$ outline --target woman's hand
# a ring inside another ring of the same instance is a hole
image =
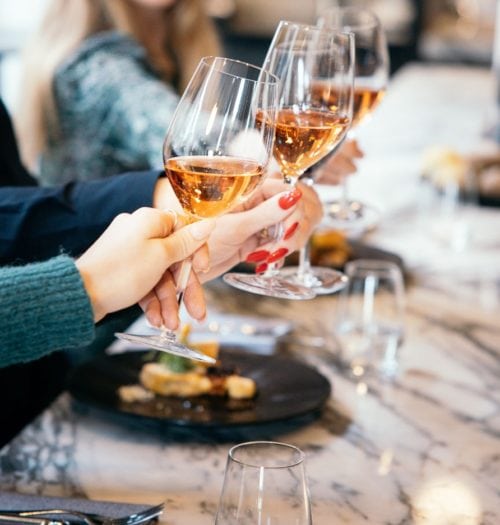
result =
[[[208,267],[208,254],[203,246],[215,226],[215,220],[206,220],[191,224],[173,232],[177,218],[175,213],[156,210],[148,208],[142,208],[131,214],[118,215],[101,236],[76,262],[93,308],[96,322],[107,314],[130,306],[143,299],[148,319],[155,325],[165,324],[168,328],[176,328],[178,321],[176,291],[173,278],[168,269],[196,252],[193,261],[200,268]],[[184,296],[188,308],[195,318],[202,318],[206,314],[202,290],[196,278],[192,275]],[[153,289],[160,290],[161,294],[151,293]]]
[[[333,185],[341,183],[344,178],[349,175],[355,173],[357,169],[355,161],[363,157],[363,153],[356,140],[349,140],[343,143],[336,153],[327,158],[327,160],[314,170],[314,180],[319,183],[324,184],[331,184]]]
[[[316,193],[312,188],[299,183],[295,190],[281,180],[273,178],[267,178],[262,185],[251,198],[236,210],[217,219],[217,224],[209,239],[210,268],[208,272],[198,274],[201,280],[206,281],[222,274],[241,261],[256,263],[256,271],[264,271],[269,263],[282,261],[285,256],[298,249],[305,243],[322,216],[321,204]],[[271,239],[267,241],[262,237],[262,233],[267,227],[270,231],[274,226],[283,222],[283,237],[277,240]]]

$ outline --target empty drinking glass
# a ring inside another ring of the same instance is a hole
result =
[[[304,466],[304,453],[296,447],[288,444],[268,441],[257,441],[237,445],[230,449],[225,472],[224,482],[216,518],[215,525],[311,525],[310,504]]]
[[[403,340],[404,330],[404,282],[401,270],[394,262],[372,259],[360,259],[346,264],[345,273],[349,280],[348,284],[340,294],[336,318],[335,335],[339,344],[342,362],[347,365],[354,376],[361,377],[370,372],[374,372],[386,377],[393,377],[398,371],[398,350]]]

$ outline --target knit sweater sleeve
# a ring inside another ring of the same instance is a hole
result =
[[[90,343],[94,336],[93,312],[80,275],[72,259],[64,254],[44,262],[15,267],[2,267],[0,271],[0,367],[36,359],[52,351]]]
[[[39,178],[44,184],[52,185],[77,179],[81,181],[102,178],[121,172],[163,168],[162,149],[165,134],[180,97],[172,87],[160,80],[152,70],[144,51],[138,44],[122,35],[111,32],[91,37],[56,70],[53,82],[53,88],[57,111],[58,130],[49,130],[49,142],[41,159]]]

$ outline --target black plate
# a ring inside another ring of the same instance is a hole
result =
[[[176,425],[212,427],[259,424],[281,421],[314,412],[321,408],[330,395],[330,385],[327,379],[311,367],[289,358],[280,356],[264,356],[221,349],[221,359],[225,366],[236,366],[242,375],[253,378],[257,384],[258,394],[254,400],[239,401],[222,398],[207,396],[186,399],[158,396],[153,401],[128,403],[121,401],[117,393],[118,386],[137,383],[140,369],[145,360],[145,352],[128,352],[124,354],[97,357],[77,367],[71,376],[68,387],[71,394],[77,400],[97,408],[135,417],[165,422]]]

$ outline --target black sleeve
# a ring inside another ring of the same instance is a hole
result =
[[[11,121],[7,111],[1,99],[0,100],[0,186],[32,186],[37,184],[36,180],[29,174],[22,164],[20,159],[17,145]]]
[[[138,172],[120,175],[100,180],[70,184],[57,188],[25,187],[0,187],[0,264],[15,262],[28,262],[45,259],[56,255],[62,251],[74,256],[83,252],[103,231],[115,216],[123,212],[131,212],[142,206],[151,206],[156,182],[161,172]]]

